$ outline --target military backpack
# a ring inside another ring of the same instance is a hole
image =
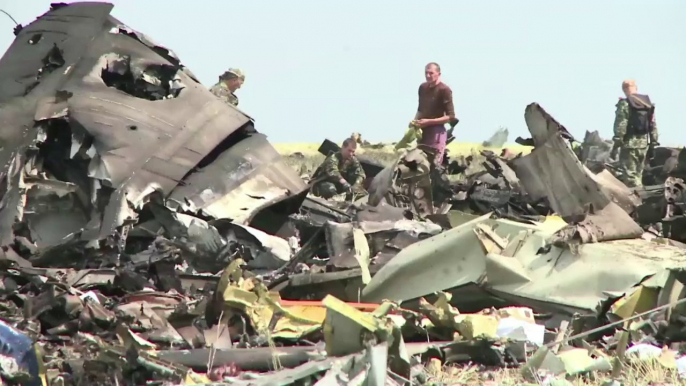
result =
[[[627,134],[634,135],[638,135],[649,134],[653,117],[655,107],[652,103],[647,95],[633,94],[626,98],[629,106],[629,114],[627,128]]]

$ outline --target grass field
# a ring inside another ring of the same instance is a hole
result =
[[[273,145],[281,155],[287,156],[294,153],[299,152],[307,156],[310,155],[318,154],[317,150],[322,143],[278,143]],[[456,143],[454,142],[448,145],[448,149],[451,155],[455,156],[462,155],[468,155],[475,151],[479,151],[484,149],[497,150],[501,148],[486,148],[478,143]],[[375,152],[392,153],[394,144],[386,144],[384,148],[380,149],[373,149],[365,147],[358,147],[358,153],[363,154],[370,152]],[[531,147],[514,144],[507,144],[506,147],[516,152],[523,152],[527,154],[531,151]]]
[[[282,143],[273,145],[281,155],[285,157],[286,162],[298,172],[302,175],[311,175],[315,168],[323,162],[324,156],[317,151],[321,143]],[[499,154],[502,148],[497,148],[485,147],[477,143],[450,143],[448,147],[449,156],[453,159],[460,156],[465,157],[471,155],[474,157],[473,168],[469,168],[468,173],[476,171],[480,165],[479,159],[483,158],[479,155],[482,150],[490,150]],[[394,144],[387,144],[380,148],[374,148],[362,146],[358,147],[357,153],[366,155],[385,165],[394,162],[398,155],[394,148]],[[533,148],[516,144],[508,144],[504,147],[515,153],[521,153],[528,154]]]

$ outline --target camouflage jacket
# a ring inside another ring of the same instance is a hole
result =
[[[647,148],[650,142],[658,142],[658,130],[654,114],[650,134],[627,136],[627,127],[629,115],[629,104],[626,98],[620,98],[619,102],[616,105],[616,114],[614,124],[614,135],[613,140],[620,143],[623,148]]]
[[[324,176],[328,177],[325,179],[332,182],[339,181],[342,176],[351,186],[360,185],[366,177],[363,169],[357,157],[353,157],[348,160],[343,160],[340,152],[336,152],[328,156],[313,177],[318,178]]]
[[[216,96],[223,100],[227,103],[234,106],[238,106],[238,97],[228,89],[224,82],[221,81],[216,84],[210,88],[210,92],[211,92]]]

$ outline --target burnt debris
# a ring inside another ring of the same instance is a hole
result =
[[[177,75],[179,69],[175,66],[162,64],[156,65],[149,65],[142,68],[136,68],[134,73],[131,64],[131,57],[127,56],[108,59],[106,66],[102,71],[102,79],[107,86],[113,87],[130,95],[141,98],[153,101],[174,98],[178,97],[181,91],[184,87]],[[131,127],[135,128],[137,126],[133,125]]]
[[[0,275],[0,374],[3,384],[48,385],[234,384],[239,385],[309,384],[429,384],[447,382],[452,366],[479,366],[480,373],[515,368],[519,383],[550,382],[612,370],[612,364],[639,365],[647,353],[668,371],[677,371],[684,360],[677,347],[684,341],[683,288],[686,283],[686,224],[682,149],[658,148],[641,189],[629,189],[619,181],[605,141],[596,133],[588,133],[581,145],[536,102],[526,107],[525,118],[531,132],[531,152],[516,153],[506,147],[507,129],[498,130],[478,155],[449,159],[435,169],[423,149],[408,149],[386,165],[361,154],[369,195],[349,201],[325,200],[309,195],[309,186],[285,162],[249,116],[213,96],[172,52],[111,16],[111,3],[59,3],[21,31],[0,61]],[[340,148],[326,140],[319,150],[325,155]]]

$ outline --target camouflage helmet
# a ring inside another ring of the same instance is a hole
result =
[[[240,78],[241,80],[245,80],[245,76],[242,70],[241,70],[237,68],[229,68],[228,70],[223,73],[220,77],[220,80],[225,80],[235,78]]]

